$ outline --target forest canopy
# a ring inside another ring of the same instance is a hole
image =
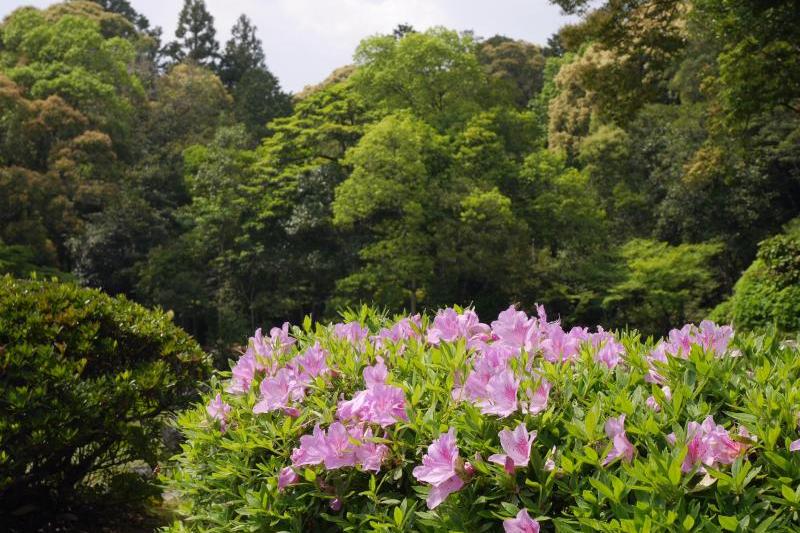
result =
[[[529,309],[541,302],[566,323],[598,323],[661,335],[670,324],[701,318],[728,297],[742,272],[756,259],[758,244],[800,213],[800,15],[793,1],[650,0],[556,1],[566,12],[581,13],[580,21],[564,27],[544,45],[441,27],[417,30],[408,25],[362,40],[350,64],[294,97],[280,88],[252,21],[242,14],[225,44],[218,42],[214,18],[202,0],[184,0],[174,38],[169,40],[126,0],[71,0],[42,9],[18,8],[0,23],[0,270],[18,275],[54,274],[174,312],[176,321],[207,346],[227,347],[258,326],[336,315],[341,308],[370,301],[393,313],[471,302],[479,312],[494,313],[513,302]]]

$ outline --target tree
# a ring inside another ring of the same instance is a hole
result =
[[[231,38],[227,42],[220,61],[219,70],[221,81],[229,88],[235,87],[245,74],[253,70],[266,68],[264,54],[261,41],[256,35],[256,28],[247,16],[243,14],[237,20],[231,31]]]
[[[417,116],[442,129],[458,124],[463,124],[470,115],[478,111],[488,95],[488,81],[481,68],[475,52],[476,44],[471,36],[440,28],[435,28],[422,33],[411,33],[399,40],[391,35],[371,37],[361,42],[355,54],[355,58],[358,69],[353,76],[354,87],[368,100],[388,112],[404,109],[410,110]]]
[[[149,20],[143,15],[138,12],[133,8],[128,0],[91,0],[99,5],[109,12],[120,14],[133,24],[134,24],[139,31],[144,31],[149,29]]]
[[[347,153],[346,163],[354,168],[351,174],[337,189],[333,208],[335,225],[345,227],[362,224],[371,229],[372,241],[359,251],[364,267],[338,283],[340,291],[368,295],[383,305],[399,308],[406,302],[412,313],[416,311],[433,277],[433,236],[429,218],[435,216],[437,200],[441,192],[436,181],[436,170],[442,157],[443,141],[431,127],[407,113],[390,115],[369,128],[357,146]]]
[[[620,249],[625,266],[621,280],[609,288],[608,296],[603,300],[603,305],[614,314],[614,324],[635,328],[645,334],[663,334],[676,324],[701,319],[712,300],[717,284],[712,272],[710,262],[723,249],[720,243],[684,244],[673,246],[663,242],[637,239],[628,242]]]
[[[524,41],[512,39],[498,35],[480,43],[478,51],[478,58],[488,72],[489,76],[504,83],[512,93],[512,98],[520,108],[526,107],[531,98],[542,90],[545,61],[545,57],[540,47]]]
[[[214,18],[208,11],[204,0],[185,0],[180,13],[175,35],[177,39],[167,46],[166,55],[170,56],[175,62],[190,61],[208,67],[215,67],[218,56],[219,45],[215,37]]]

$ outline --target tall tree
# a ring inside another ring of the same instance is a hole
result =
[[[291,111],[291,97],[281,89],[277,78],[269,71],[265,63],[265,57],[261,42],[256,35],[257,29],[246,15],[241,15],[231,30],[231,39],[227,42],[220,61],[219,72],[220,79],[232,93],[234,100],[234,112],[237,120],[245,125],[254,145],[268,134],[266,124],[275,118],[288,115]]]
[[[214,27],[214,18],[207,9],[204,0],[184,0],[184,4],[179,16],[178,24],[175,33],[177,39],[167,46],[166,55],[170,56],[176,62],[187,60],[206,66],[214,66],[218,57],[219,45],[216,39],[216,31]]]
[[[234,87],[248,71],[266,68],[265,59],[261,41],[256,35],[257,27],[253,25],[248,17],[242,13],[231,30],[231,37],[227,42],[220,61],[219,74],[220,78],[225,85],[230,88]]]
[[[141,31],[145,31],[149,29],[149,20],[133,8],[128,0],[91,0],[99,5],[107,11],[121,15],[137,27]]]

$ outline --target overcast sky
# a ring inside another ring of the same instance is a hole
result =
[[[388,33],[399,23],[408,22],[418,30],[440,25],[459,30],[474,30],[476,35],[484,37],[500,34],[541,44],[561,26],[571,20],[546,0],[227,0],[205,0],[214,18],[218,39],[222,45],[229,36],[230,28],[241,13],[247,14],[258,28],[258,34],[263,42],[269,68],[277,75],[285,89],[296,93],[306,85],[320,82],[335,68],[350,62],[354,50],[361,38],[376,33]],[[172,39],[182,0],[130,0],[133,7],[148,18],[151,24],[164,28],[164,42]],[[23,5],[42,7],[52,4],[54,0],[0,0],[0,18]]]

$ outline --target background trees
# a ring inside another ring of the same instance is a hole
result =
[[[416,30],[408,26],[365,39],[355,52],[355,64],[337,69],[328,79],[292,98],[279,87],[252,21],[242,14],[222,49],[218,46],[212,17],[201,0],[185,0],[175,41],[160,50],[160,35],[126,0],[96,0],[17,10],[2,23],[0,58],[0,266],[17,274],[60,271],[85,283],[175,311],[176,320],[207,345],[226,347],[260,324],[334,315],[338,308],[369,300],[396,311],[468,302],[491,314],[513,302],[529,307],[543,302],[566,322],[597,322],[655,333],[668,324],[698,318],[724,298],[756,256],[758,244],[797,215],[800,204],[800,122],[794,64],[799,60],[792,2],[614,0],[605,3],[557,2],[583,17],[540,46],[498,35],[487,39],[442,28]]]

